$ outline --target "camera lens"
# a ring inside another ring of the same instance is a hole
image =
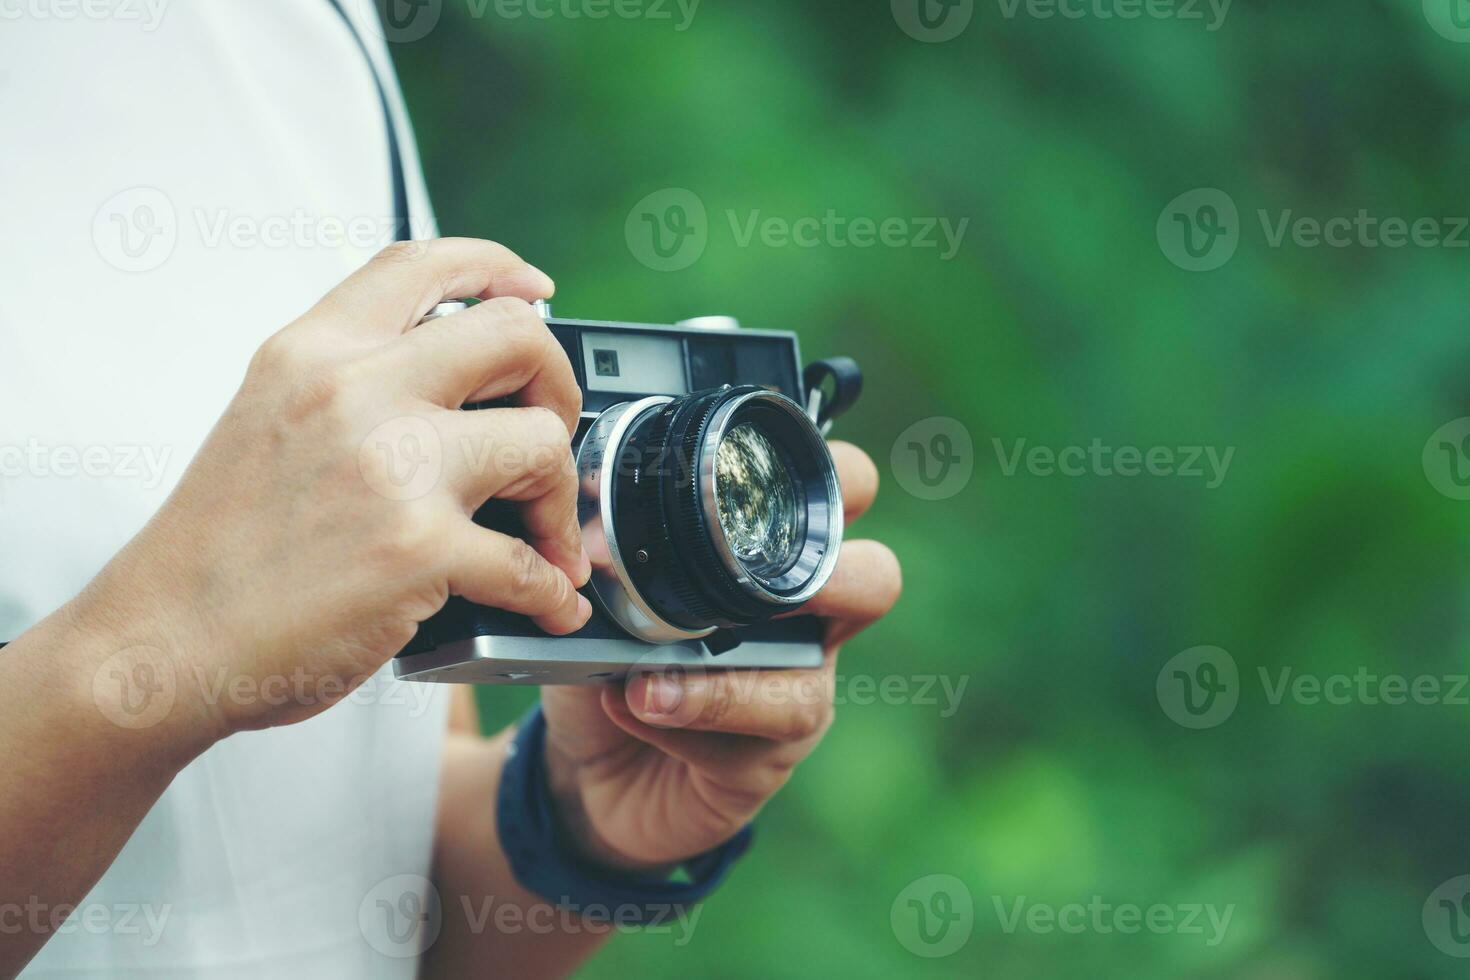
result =
[[[715,496],[719,521],[733,554],[753,576],[768,580],[792,565],[804,527],[804,513],[797,508],[802,491],[793,478],[792,468],[769,439],[748,422],[732,427],[720,443],[715,458]]]
[[[716,628],[750,626],[802,605],[826,583],[835,564],[842,533],[841,497],[835,470],[821,434],[803,410],[783,394],[753,386],[723,387],[676,398],[652,398],[610,409],[593,424],[579,451],[584,537],[607,542],[607,568],[595,570],[594,588],[611,615],[628,631],[650,643],[701,637]]]

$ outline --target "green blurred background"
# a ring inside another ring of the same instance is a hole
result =
[[[1470,214],[1470,44],[1455,43],[1457,1],[1258,3],[1158,16],[1066,18],[981,0],[964,30],[940,44],[912,37],[914,0],[831,3],[704,0],[688,22],[673,3],[593,20],[598,0],[558,0],[551,17],[511,16],[520,5],[445,0],[438,30],[394,48],[443,232],[504,240],[557,278],[561,315],[663,322],[707,312],[800,332],[807,358],[849,352],[867,367],[867,394],[837,433],[868,448],[885,476],[878,504],[852,533],[886,540],[905,562],[906,593],[895,613],[844,650],[838,726],[761,820],[760,842],[681,947],[669,936],[624,936],[584,971],[587,977],[1450,977],[1468,969],[1435,945],[1431,891],[1469,869],[1470,706],[1272,702],[1258,673],[1452,675],[1470,671],[1464,604],[1470,505],[1437,491],[1420,460],[1427,439],[1468,408],[1465,248],[1273,245],[1258,215],[1441,218]],[[1020,438],[1029,446],[1235,447],[1224,482],[1181,476],[1065,476],[1002,465]],[[728,213],[782,217],[969,220],[957,254],[910,245],[777,247],[732,231]],[[1196,934],[1003,928],[1017,901],[1056,907],[1097,897],[1109,904],[1234,907],[1222,942]],[[1237,710],[1212,728],[1175,724],[1155,683],[1170,657],[1201,644],[1222,647],[1239,667]],[[1238,208],[1238,250],[1214,271],[1188,272],[1171,260],[1169,202],[1196,188],[1220,188]],[[707,209],[704,253],[686,269],[657,271],[625,231],[651,193],[688,189]],[[950,956],[912,938],[905,888],[931,874],[954,875],[974,906],[970,936]],[[961,455],[944,499],[921,499],[906,428],[938,416]],[[966,684],[955,712],[943,692],[862,705],[856,676]],[[481,691],[489,724],[511,721],[525,692]]]

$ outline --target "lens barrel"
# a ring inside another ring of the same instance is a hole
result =
[[[599,492],[596,510],[620,575],[593,578],[600,598],[624,627],[653,641],[758,623],[802,605],[826,583],[836,562],[842,535],[841,494],[834,465],[820,432],[799,405],[777,392],[754,386],[722,387],[671,399],[658,398],[609,410],[609,425],[594,424],[589,439],[613,438],[584,452],[594,457],[597,487],[584,478],[584,510],[590,511],[588,493]],[[648,619],[667,630],[646,629]],[[632,624],[618,610],[632,611]]]

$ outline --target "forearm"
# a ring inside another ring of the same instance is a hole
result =
[[[442,907],[442,928],[437,940],[424,956],[423,976],[431,978],[483,975],[489,965],[497,975],[531,978],[567,976],[604,944],[613,926],[573,915],[521,887],[515,880],[499,840],[495,817],[497,791],[510,732],[488,739],[466,734],[451,734],[446,741],[434,862],[434,876]]]
[[[28,631],[0,652],[6,680],[6,708],[0,712],[0,909],[40,910],[0,922],[6,934],[0,945],[0,976],[14,975],[30,960],[60,924],[52,913],[80,901],[114,859],[134,829],[181,768],[209,744],[203,727],[171,702],[165,707],[166,687],[149,705],[126,686],[134,670],[151,671],[154,679],[167,678],[177,642],[136,610],[119,609],[102,618],[87,602],[78,599]]]

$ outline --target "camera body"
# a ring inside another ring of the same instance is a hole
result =
[[[595,611],[576,634],[551,637],[526,617],[452,597],[393,661],[397,678],[431,682],[521,684],[589,684],[617,680],[635,669],[702,668],[809,668],[821,665],[822,626],[815,618],[792,614],[825,583],[837,558],[842,530],[841,491],[819,426],[855,399],[861,376],[846,358],[814,365],[803,374],[797,337],[790,332],[745,330],[729,317],[708,317],[668,326],[551,318],[543,304],[548,328],[565,351],[583,393],[583,411],[572,445],[579,483],[579,517],[594,576],[584,590]],[[523,537],[517,504],[491,499],[474,515],[477,524]],[[822,380],[835,377],[837,394],[821,412]],[[466,304],[442,304],[428,319],[451,315]],[[466,406],[467,410],[500,407],[500,402]]]

